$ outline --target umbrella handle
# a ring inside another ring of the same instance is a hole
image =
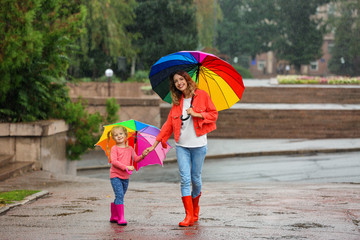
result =
[[[126,172],[130,175],[134,172],[132,171],[131,171],[127,169],[126,168]]]

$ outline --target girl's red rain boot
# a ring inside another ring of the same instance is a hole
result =
[[[190,196],[184,196],[186,197],[182,197],[183,204],[185,209],[186,216],[184,220],[181,222],[179,224],[180,227],[185,227],[192,226],[194,222],[194,215],[193,206],[192,197]]]
[[[114,203],[111,203],[111,213],[110,222],[115,223],[118,221],[118,216],[115,205]]]
[[[118,222],[117,220],[118,225],[125,226],[127,225],[127,222],[124,217],[124,205],[122,204],[118,204],[120,205],[115,205],[116,209],[116,211],[118,214]]]
[[[199,204],[199,200],[201,195],[201,191],[200,193],[197,197],[193,198],[192,198],[194,213],[194,222],[197,222],[199,218],[199,208],[200,210]]]

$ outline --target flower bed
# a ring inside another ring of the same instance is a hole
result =
[[[356,85],[360,84],[360,77],[346,77],[340,76],[322,77],[312,76],[292,75],[278,75],[277,78],[279,84],[356,84]]]

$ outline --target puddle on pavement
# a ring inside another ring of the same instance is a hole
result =
[[[288,225],[291,227],[296,228],[300,229],[299,228],[303,229],[318,228],[328,228],[332,226],[328,226],[316,223],[296,223],[292,225]]]
[[[93,210],[87,209],[86,210],[79,212],[75,212],[63,213],[52,215],[52,217],[68,216],[77,214],[81,214],[86,213],[93,212]]]
[[[97,201],[100,199],[96,197],[88,197],[86,198],[79,198],[79,200],[92,201]]]
[[[283,215],[288,214],[298,214],[295,212],[272,212],[275,214]]]
[[[127,191],[137,192],[141,193],[142,192],[149,192],[151,191],[137,189],[130,189]]]

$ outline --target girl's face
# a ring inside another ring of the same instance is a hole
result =
[[[178,74],[175,74],[173,78],[174,82],[176,88],[182,92],[184,92],[187,88],[188,84],[185,78],[182,76]]]
[[[121,144],[125,142],[127,136],[126,136],[125,132],[121,129],[114,129],[112,133],[112,137],[116,143],[117,144]]]

